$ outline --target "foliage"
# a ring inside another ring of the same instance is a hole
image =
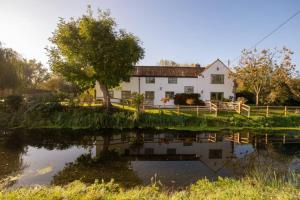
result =
[[[171,199],[175,200],[188,199],[186,200],[203,199],[218,199],[222,200],[233,199],[256,199],[260,200],[269,199],[298,199],[300,192],[296,187],[288,183],[284,183],[276,185],[265,184],[257,180],[250,178],[246,178],[239,180],[224,178],[219,178],[216,182],[211,182],[206,179],[200,180],[184,190],[178,191],[176,190],[171,192],[164,190],[156,184],[129,189],[125,190],[113,181],[107,182],[95,180],[95,183],[88,186],[78,180],[65,186],[45,186],[25,188],[21,188],[10,190],[0,192],[0,199],[15,200],[15,199],[32,200],[68,199],[88,199],[92,200],[101,199],[124,199],[137,200],[141,199],[158,200],[167,200]]]
[[[132,98],[131,100],[133,105],[135,106],[137,114],[139,115],[140,113],[141,106],[143,105],[144,101],[144,94],[140,94],[136,92],[135,92],[133,93],[132,94]]]
[[[200,64],[196,63],[178,63],[172,60],[165,59],[161,59],[158,64],[159,64],[159,66],[175,67],[180,67],[178,66],[187,67],[200,67]]]
[[[236,98],[238,99],[242,97],[242,98],[246,98],[245,99],[248,104],[255,104],[255,94],[251,92],[244,90],[242,91],[240,91],[236,93]]]
[[[247,101],[248,100],[244,97],[239,97],[238,96],[237,101],[243,103],[241,104],[245,104]]]
[[[292,75],[295,69],[295,65],[292,64],[291,59],[292,52],[288,48],[284,48],[280,51],[262,50],[261,52],[244,50],[241,57],[239,65],[235,69],[235,73],[231,74],[236,80],[238,84],[239,89],[246,90],[255,93],[256,99],[256,105],[265,100],[269,103],[272,103],[276,101],[283,102],[285,97],[284,93],[287,87],[290,87],[291,83]]]
[[[34,60],[27,60],[25,59],[15,51],[13,49],[7,48],[2,47],[0,42],[0,89],[11,89],[18,90],[22,91],[29,88],[38,88],[42,82],[48,79],[49,75],[46,68],[43,67],[41,63]]]
[[[166,97],[164,98],[162,98],[161,101],[164,105],[170,101],[170,98]]]
[[[9,108],[9,109],[13,111],[17,111],[21,106],[23,102],[23,96],[19,95],[11,95],[7,97],[6,96],[5,103]]]
[[[58,76],[52,75],[47,81],[43,83],[42,88],[49,91],[53,92],[57,92],[70,94],[74,96],[78,95],[82,90],[76,85],[63,79],[61,76]]]
[[[118,152],[111,150],[106,150],[99,153],[98,152],[96,157],[94,157],[90,154],[84,154],[79,157],[73,162],[68,164],[65,168],[54,175],[52,183],[56,185],[65,185],[71,182],[76,180],[80,180],[85,183],[93,183],[95,180],[95,178],[106,181],[110,181],[112,176],[115,178],[114,181],[121,184],[126,187],[136,186],[141,183],[141,181],[130,166],[129,161],[119,155]],[[107,135],[107,137],[111,137],[111,135]]]
[[[49,79],[49,74],[46,68],[44,68],[42,64],[34,59],[29,60],[23,59],[20,69],[21,71],[21,84],[26,87],[23,89],[30,88],[39,88],[41,85],[43,83]]]
[[[131,33],[127,33],[123,30],[117,30],[116,24],[112,17],[110,17],[109,12],[98,11],[98,16],[94,18],[90,6],[86,14],[77,19],[71,18],[68,22],[61,18],[50,40],[54,46],[48,49],[49,55],[49,62],[51,67],[54,72],[61,75],[67,80],[75,84],[84,89],[91,88],[97,80],[104,95],[104,106],[110,107],[110,101],[108,89],[118,86],[120,82],[128,80],[134,68],[134,65],[144,56],[144,52],[139,43],[139,39]]]
[[[162,59],[159,61],[159,65],[162,66],[181,66],[179,64],[172,60]]]
[[[0,89],[16,89],[19,83],[19,78],[17,68],[17,62],[19,58],[19,56],[16,52],[11,49],[5,48],[2,47],[0,42]]]
[[[200,98],[200,94],[194,93],[189,94],[187,93],[179,93],[175,94],[174,100],[174,104],[177,105],[190,105],[187,103],[187,99],[192,99],[193,101],[192,105],[205,105],[205,104]]]

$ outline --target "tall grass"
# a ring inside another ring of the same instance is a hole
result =
[[[196,116],[194,115],[179,114],[172,112],[146,112],[138,116],[132,111],[119,109],[115,108],[112,112],[109,113],[102,109],[97,108],[75,107],[58,107],[54,105],[49,105],[28,110],[27,112],[21,111],[14,113],[0,113],[0,128],[18,127],[31,128],[62,128],[85,129],[91,129],[114,128],[118,129],[139,127],[143,128],[148,127],[152,127],[167,128],[172,127],[182,128],[191,127],[204,128],[217,127],[221,128],[236,127],[258,128],[271,127],[300,127],[300,116],[274,117],[252,117],[249,119],[243,116],[233,113],[219,113],[218,118],[209,114]]]
[[[248,178],[239,180],[219,178],[216,182],[211,182],[205,179],[204,180],[200,180],[186,189],[181,191],[168,191],[163,189],[156,184],[148,186],[137,187],[125,190],[112,181],[107,183],[97,181],[93,184],[89,185],[84,184],[78,181],[73,182],[66,186],[53,186],[47,187],[43,186],[39,186],[28,188],[21,188],[12,190],[8,190],[0,192],[0,199],[11,200],[15,200],[19,199],[26,200],[75,199],[87,199],[92,200],[96,199],[109,200],[115,199],[130,200],[138,200],[143,199],[152,200],[187,200],[206,199],[210,200],[215,199],[221,200],[236,199],[256,199],[260,200],[273,199],[283,200],[288,199],[299,199],[300,195],[300,190],[288,184],[276,185],[271,186],[263,184],[254,180]]]

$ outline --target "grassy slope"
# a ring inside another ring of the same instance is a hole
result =
[[[133,109],[129,107],[125,107],[125,109],[117,108],[111,113],[107,113],[98,108],[80,108],[64,110],[47,109],[44,111],[37,111],[27,112],[26,114],[18,113],[11,116],[6,113],[0,113],[0,128],[18,127],[27,128],[61,128],[84,129],[90,129],[113,128],[117,129],[138,127],[141,128],[148,128],[186,130],[197,131],[203,130],[210,131],[216,131],[226,129],[233,129],[237,130],[246,129],[273,129],[284,130],[289,129],[296,130],[300,130],[300,115],[278,116],[262,117],[264,116],[252,116],[249,119],[236,113],[221,113],[216,117],[211,113],[202,113],[198,116],[193,112],[186,111],[179,114],[175,111],[170,111],[148,110],[137,120],[133,112]]]
[[[112,182],[108,183],[96,183],[88,186],[78,181],[76,181],[64,187],[58,186],[43,187],[41,186],[28,188],[24,188],[5,191],[0,192],[0,199],[11,200],[35,200],[70,199],[87,199],[92,200],[100,199],[107,200],[105,199],[141,200],[139,199],[167,200],[171,199],[176,200],[182,199],[186,200],[191,199],[191,200],[200,199],[216,199],[220,200],[225,199],[259,199],[263,200],[268,199],[276,199],[280,200],[291,199],[299,199],[300,195],[300,190],[288,184],[274,185],[270,185],[262,184],[250,179],[246,178],[242,180],[220,179],[215,182],[210,182],[206,180],[201,180],[182,191],[174,191],[172,192],[161,189],[155,185],[143,187],[139,187],[125,190]]]

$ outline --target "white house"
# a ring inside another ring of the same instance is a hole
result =
[[[140,93],[145,95],[145,101],[154,105],[163,105],[162,98],[168,97],[171,100],[165,105],[174,105],[173,99],[176,93],[198,93],[203,101],[229,99],[234,99],[234,81],[229,77],[230,69],[221,61],[218,59],[211,64],[205,67],[196,66],[192,67],[157,66],[136,66],[132,76],[128,82],[122,82],[119,87],[117,87],[110,91],[110,95],[112,99],[112,102],[117,99],[125,99],[130,98],[131,94],[134,92]],[[100,99],[104,97],[98,83],[96,82],[95,88],[96,92],[96,99]]]

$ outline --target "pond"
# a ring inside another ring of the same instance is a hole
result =
[[[152,130],[136,130],[118,131],[108,130],[97,132],[59,130],[38,130],[32,131],[17,130],[13,131],[1,131],[0,136],[0,180],[6,180],[6,187],[16,187],[40,184],[47,185],[51,184],[63,185],[78,179],[87,183],[93,183],[95,179],[108,181],[112,179],[125,187],[150,184],[156,181],[167,187],[182,188],[203,178],[215,180],[219,177],[237,177],[244,176],[255,169],[264,170],[275,170],[281,173],[288,171],[300,172],[300,132],[274,132],[262,133],[229,131],[220,133],[208,132],[156,131]]]

